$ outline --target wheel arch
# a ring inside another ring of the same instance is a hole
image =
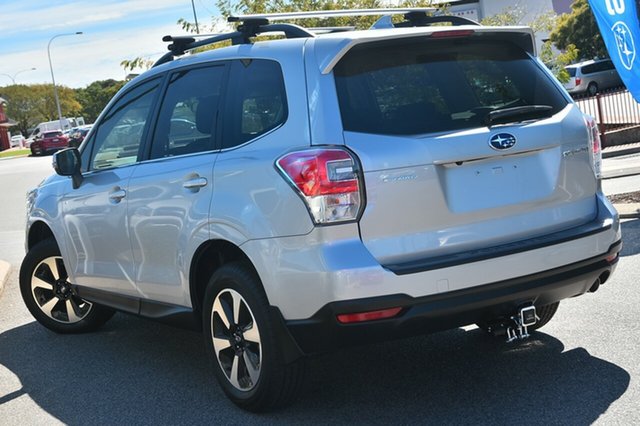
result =
[[[52,237],[55,241],[55,236],[52,230],[44,221],[38,220],[33,223],[30,227],[28,232],[27,241],[27,249],[29,250],[39,243]]]
[[[202,305],[207,285],[211,277],[216,270],[227,263],[240,261],[245,262],[252,268],[253,272],[257,275],[257,271],[253,263],[243,250],[235,244],[225,240],[217,239],[219,240],[209,240],[200,245],[193,256],[190,267],[189,278],[189,289],[192,306],[196,319],[200,317],[202,310]]]

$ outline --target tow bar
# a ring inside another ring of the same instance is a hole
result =
[[[487,331],[496,336],[507,334],[506,342],[509,343],[519,340],[523,340],[529,337],[528,328],[536,323],[538,319],[536,312],[535,306],[531,305],[519,309],[516,313],[509,318],[491,325],[487,329]]]
[[[537,322],[537,318],[535,306],[531,305],[520,309],[518,313],[511,317],[513,324],[507,327],[507,344],[516,340],[522,340],[530,337],[528,331],[528,327],[533,325]]]

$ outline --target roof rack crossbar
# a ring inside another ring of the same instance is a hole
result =
[[[292,38],[315,37],[315,34],[299,26],[292,24],[269,24],[267,20],[263,19],[244,20],[241,26],[239,25],[237,31],[217,35],[196,41],[194,36],[167,36],[163,37],[163,41],[172,43],[168,46],[169,51],[158,60],[153,67],[172,61],[174,57],[183,55],[187,51],[200,47],[224,41],[231,40],[233,45],[250,43],[250,39],[260,34],[278,32],[284,33],[287,38]]]

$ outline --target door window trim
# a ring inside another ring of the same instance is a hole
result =
[[[155,162],[175,158],[181,158],[187,156],[197,155],[219,151],[220,139],[222,136],[222,119],[226,105],[226,101],[230,64],[231,60],[218,60],[204,63],[192,64],[175,68],[170,70],[165,73],[163,83],[161,87],[161,101],[156,103],[150,123],[151,126],[148,130],[143,149],[138,159],[138,163],[143,162]],[[219,65],[224,67],[221,85],[221,90],[217,113],[218,115],[215,125],[216,129],[212,136],[215,134],[215,139],[211,150],[160,158],[151,158],[151,152],[154,136],[162,105],[171,81],[171,77],[177,73],[202,68],[218,67]]]
[[[162,93],[166,85],[167,73],[164,73],[156,74],[139,82],[116,95],[117,97],[112,100],[108,109],[106,109],[100,114],[99,119],[92,129],[90,133],[91,138],[83,145],[83,149],[80,153],[82,157],[86,150],[89,150],[87,169],[81,173],[84,176],[89,176],[95,173],[105,171],[112,170],[116,168],[123,168],[135,165],[141,162],[143,157],[142,155],[144,148],[148,143],[150,125],[154,123],[158,112],[158,102],[155,103],[149,112],[149,117],[145,124],[141,138],[141,141],[135,162],[129,164],[98,169],[90,169],[94,149],[96,136],[105,116],[109,114],[121,99],[142,85],[158,79],[158,93]]]

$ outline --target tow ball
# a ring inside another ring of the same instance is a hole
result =
[[[528,307],[521,308],[518,313],[510,318],[513,324],[507,327],[507,344],[516,340],[522,340],[530,337],[528,331],[528,327],[533,325],[537,322],[537,318],[535,306],[526,306]]]
[[[488,327],[487,331],[496,336],[502,335],[506,334],[506,342],[509,343],[519,340],[523,340],[529,337],[528,328],[536,323],[539,318],[537,316],[535,306],[531,305],[519,309],[516,313],[508,318],[491,325]]]

